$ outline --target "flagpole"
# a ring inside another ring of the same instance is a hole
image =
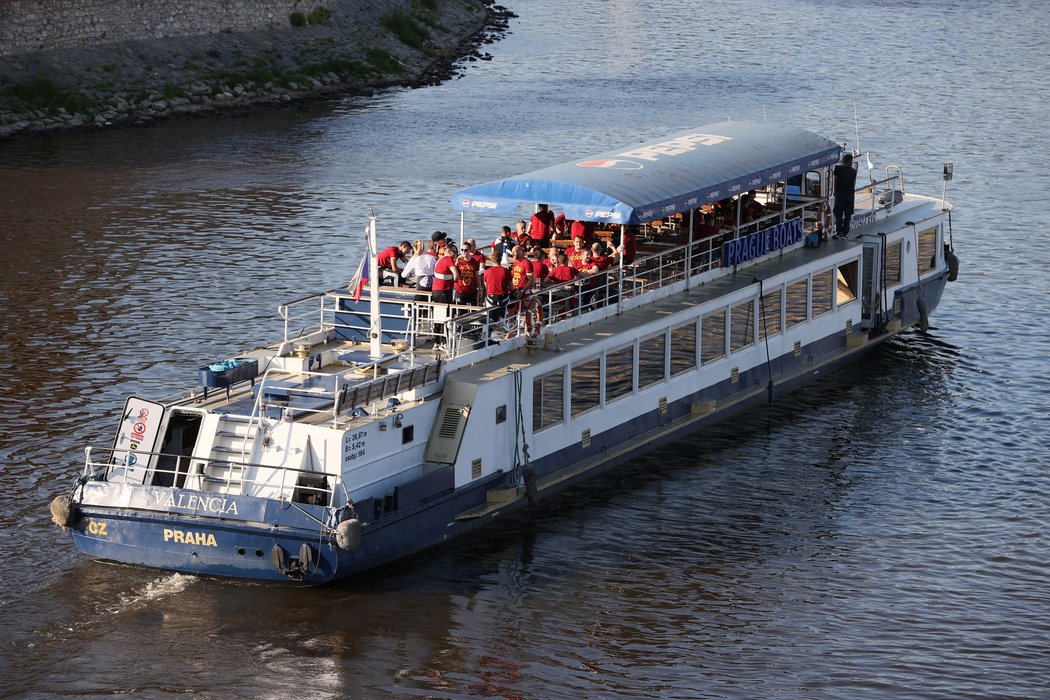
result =
[[[369,332],[370,346],[370,358],[375,359],[382,358],[382,351],[379,292],[379,277],[378,260],[376,252],[376,218],[372,214],[367,231],[367,243],[369,259],[369,287],[370,309],[370,328]]]

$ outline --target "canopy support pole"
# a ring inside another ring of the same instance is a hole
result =
[[[627,226],[622,224],[620,234],[620,251],[617,257],[618,261],[617,300],[617,314],[620,315],[623,311],[623,280],[625,241]]]
[[[686,278],[685,288],[688,290],[690,286],[692,271],[693,245],[693,241],[694,219],[695,209],[691,207],[689,214],[689,224],[688,240],[686,252],[686,260],[685,264]]]

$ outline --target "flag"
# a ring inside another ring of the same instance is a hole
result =
[[[351,292],[355,303],[359,302],[364,288],[368,284],[368,280],[370,263],[370,256],[366,254],[360,262],[355,274],[347,286],[347,290]]]

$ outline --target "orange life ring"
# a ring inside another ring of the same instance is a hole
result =
[[[526,336],[532,339],[537,339],[542,331],[542,305],[538,297],[532,296],[525,303],[523,312],[524,318],[525,332]]]
[[[818,208],[817,217],[817,223],[819,228],[824,235],[832,235],[832,218],[831,211],[826,201],[821,203]]]

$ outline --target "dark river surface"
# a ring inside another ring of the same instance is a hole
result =
[[[1044,175],[1050,158],[1050,35],[1042,1],[678,2],[519,0],[509,34],[447,84],[224,119],[174,122],[151,128],[0,143],[0,532],[0,697],[284,697],[1050,698],[1050,353],[1050,246]],[[904,165],[907,190],[941,196],[941,163],[955,162],[953,236],[962,267],[925,335],[909,333],[853,367],[749,416],[666,449],[560,498],[531,518],[362,580],[307,591],[207,580],[88,561],[50,521],[47,505],[80,471],[84,445],[109,442],[125,395],[163,396],[196,383],[196,366],[278,337],[278,303],[347,282],[363,247],[361,232],[374,209],[383,243],[459,227],[447,197],[462,187],[727,118],[801,125],[871,152],[877,176],[892,162]]]

